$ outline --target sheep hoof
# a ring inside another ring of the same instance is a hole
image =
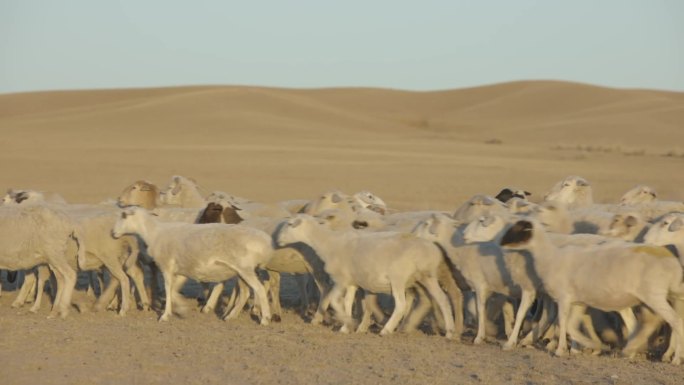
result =
[[[38,312],[39,308],[37,307],[32,307],[29,309],[29,313],[30,312],[34,314],[36,314]]]
[[[319,325],[322,323],[323,319],[323,317],[319,314],[318,313],[314,315],[310,322],[311,325]]]
[[[473,344],[478,345],[482,344],[484,342],[484,338],[482,337],[476,337],[474,341],[473,340]]]
[[[342,326],[339,331],[341,333],[348,334],[350,333],[350,329],[349,328],[346,324]]]
[[[19,308],[23,306],[23,303],[17,302],[13,302],[11,305],[11,307],[17,309],[15,308]]]
[[[513,350],[516,346],[516,344],[512,342],[507,342],[502,346],[502,350],[507,351]]]
[[[280,323],[281,321],[281,316],[277,314],[276,314],[272,316],[271,320],[274,322]]]
[[[168,322],[170,318],[169,314],[165,313],[161,315],[158,320],[160,322]]]
[[[392,334],[392,332],[388,330],[383,328],[380,332],[379,334],[382,336],[387,336],[391,334]]]
[[[454,332],[452,331],[447,331],[445,334],[445,338],[449,339],[453,339],[454,337]]]
[[[206,314],[212,312],[214,309],[212,307],[204,306],[203,308],[202,306],[201,313],[202,313]]]
[[[265,317],[261,319],[260,324],[263,326],[268,326],[270,323],[270,319]]]
[[[568,353],[565,349],[556,349],[555,353],[553,354],[558,357],[565,357],[569,354]]]

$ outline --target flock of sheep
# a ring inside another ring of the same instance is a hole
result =
[[[650,348],[649,338],[658,333],[671,334],[663,359],[680,365],[684,346],[684,288],[682,268],[684,261],[684,202],[660,201],[653,189],[640,185],[627,192],[617,204],[593,204],[591,186],[584,178],[569,176],[555,185],[539,204],[528,201],[529,192],[505,187],[496,197],[477,194],[451,213],[433,211],[395,212],[388,208],[383,200],[368,191],[349,195],[334,190],[309,201],[295,200],[266,205],[217,191],[205,197],[195,181],[176,175],[163,191],[148,181],[138,181],[124,189],[117,202],[90,205],[66,203],[59,195],[27,190],[9,190],[0,209],[0,266],[7,281],[14,282],[20,270],[25,277],[12,306],[17,307],[33,302],[31,312],[39,310],[46,283],[51,281],[52,317],[68,315],[79,270],[100,273],[88,275],[100,291],[92,309],[101,310],[114,306],[122,316],[136,304],[146,311],[155,303],[164,303],[160,321],[171,320],[183,286],[189,278],[204,285],[203,312],[212,314],[220,305],[225,320],[237,317],[249,303],[263,326],[280,319],[280,273],[293,274],[299,286],[303,316],[307,317],[310,302],[318,297],[310,323],[335,322],[342,332],[366,332],[376,323],[382,335],[424,327],[459,341],[467,326],[476,328],[475,344],[481,343],[500,325],[508,337],[502,348],[512,349],[520,345],[544,345],[562,357],[570,347],[598,353],[614,347],[628,357]],[[221,301],[225,283],[236,280],[228,300]],[[109,278],[104,286],[102,272],[107,270]],[[383,294],[392,296],[393,301],[378,299]],[[388,318],[384,310],[393,308]],[[159,288],[163,284],[165,301]]]

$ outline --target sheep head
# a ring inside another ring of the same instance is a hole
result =
[[[545,201],[560,202],[566,204],[569,208],[584,207],[593,204],[593,193],[590,183],[584,178],[577,176],[569,176],[554,186],[551,190],[544,198]]]
[[[505,232],[500,242],[502,248],[510,249],[523,248],[528,245],[533,236],[535,230],[532,222],[525,220],[518,221]]]
[[[493,240],[502,230],[506,224],[504,219],[502,217],[494,215],[487,215],[481,217],[467,225],[464,230],[463,235],[464,240],[466,243],[481,242],[485,242]]]
[[[678,213],[671,213],[666,215],[653,225],[644,236],[644,243],[663,246],[673,244],[681,244],[684,237],[684,214]]]
[[[635,205],[637,204],[653,202],[657,200],[657,195],[656,191],[652,188],[648,186],[644,185],[638,185],[628,191],[621,197],[620,201],[620,205]]]
[[[117,239],[127,234],[138,234],[143,231],[146,219],[149,214],[143,208],[132,206],[122,210],[119,218],[115,223],[111,233],[112,237]]]

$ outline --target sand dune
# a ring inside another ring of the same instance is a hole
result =
[[[354,88],[301,90],[248,87],[179,87],[171,88],[49,92],[0,95],[0,130],[3,144],[0,186],[36,188],[63,192],[71,201],[97,201],[112,197],[134,179],[146,178],[163,185],[172,174],[188,174],[199,180],[208,190],[222,189],[261,200],[311,197],[329,188],[375,190],[402,209],[415,206],[452,208],[468,196],[480,192],[490,193],[506,184],[523,185],[539,194],[567,174],[580,174],[595,182],[598,198],[609,201],[636,183],[648,183],[674,198],[681,198],[681,158],[663,158],[658,155],[673,151],[677,155],[684,153],[684,94],[647,90],[623,90],[551,81],[527,81],[456,90],[425,92]],[[589,151],[576,151],[578,145],[595,147]],[[623,155],[644,152],[640,157]]]

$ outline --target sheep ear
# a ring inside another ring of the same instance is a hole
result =
[[[684,220],[681,218],[677,218],[677,219],[673,221],[670,225],[668,229],[670,232],[674,232],[684,227]]]
[[[122,211],[121,214],[121,219],[126,219],[127,217],[127,213],[124,211]]]
[[[140,187],[140,191],[151,191],[154,189],[148,184],[142,184]]]
[[[342,201],[342,197],[336,193],[334,193],[331,197],[331,201],[334,203],[338,203]]]
[[[584,187],[589,186],[589,184],[586,180],[582,179],[580,179],[577,181],[577,185],[580,186]]]
[[[531,192],[525,191],[524,190],[524,195],[527,196],[531,196],[532,194]]]
[[[301,218],[296,218],[295,220],[291,222],[290,226],[294,228],[295,227],[299,226],[302,222]]]
[[[629,227],[632,227],[636,225],[638,221],[637,222],[637,218],[631,215],[626,218],[624,223]]]
[[[494,221],[494,217],[492,216],[489,216],[482,218],[481,223],[485,226],[490,226]]]
[[[175,185],[171,192],[173,196],[174,195],[177,195],[180,191],[181,187],[180,182],[179,184],[177,180],[175,183]]]

